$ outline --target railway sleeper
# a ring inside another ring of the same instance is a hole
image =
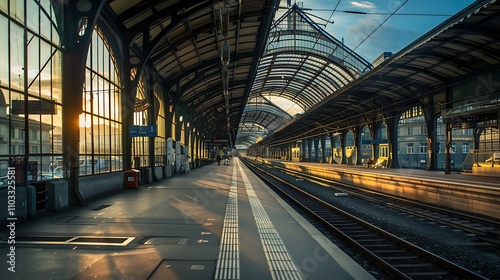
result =
[[[413,259],[417,259],[420,257],[416,255],[410,255],[406,256],[402,255],[398,255],[398,256],[385,257],[381,257],[385,260],[404,260]]]
[[[385,247],[393,247],[396,245],[392,243],[387,243],[385,244],[363,244],[362,246],[366,248],[370,248]],[[374,250],[369,250],[372,251]]]
[[[388,240],[381,238],[376,238],[378,239],[373,238],[367,239],[357,239],[350,235],[350,237],[356,240],[356,242],[360,243],[364,243],[367,242],[365,243],[381,242],[385,242]]]
[[[369,230],[367,230],[363,228],[361,230],[355,231],[349,231],[349,236],[362,235],[369,235],[373,234],[373,232]]]
[[[408,251],[399,249],[395,249],[393,250],[372,250],[372,254],[373,253],[377,255],[388,254],[398,254],[399,257],[399,254],[408,253]]]
[[[351,234],[353,233],[349,234],[350,237],[354,239],[363,238],[374,238],[378,236],[375,234]]]
[[[363,229],[363,227],[359,225],[341,225],[331,224],[335,227],[342,230],[343,231],[350,231],[348,232],[354,231],[358,231],[362,229]]]
[[[431,263],[412,263],[410,264],[406,263],[404,264],[394,264],[391,266],[398,268],[414,268],[431,267],[435,267],[435,265]]]
[[[433,272],[415,272],[407,273],[407,275],[413,278],[414,278],[418,276],[424,277],[435,276],[443,276],[450,275],[450,273],[446,271],[435,271]]]

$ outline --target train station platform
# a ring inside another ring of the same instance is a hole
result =
[[[482,176],[465,173],[454,172],[446,175],[443,171],[429,171],[421,169],[368,168],[360,165],[331,164],[321,163],[287,161],[272,159],[252,158],[260,162],[325,178],[344,183],[420,201],[441,206],[500,219],[500,178],[491,176]]]
[[[187,174],[182,174],[133,189],[124,189],[118,193],[92,201],[86,206],[43,215],[0,231],[0,247],[3,257],[0,279],[237,279],[374,279],[371,275],[326,238],[285,203],[241,163],[239,158],[233,158],[229,166],[213,164],[192,170]],[[13,236],[16,244],[8,244]]]

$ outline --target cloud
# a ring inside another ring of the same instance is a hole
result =
[[[351,2],[351,4],[356,7],[366,9],[375,9],[376,7],[377,6],[373,3],[368,1],[362,1],[360,2],[355,1]]]
[[[370,62],[383,52],[390,51],[394,53],[400,50],[418,38],[420,34],[415,31],[386,24],[382,26],[365,41],[360,45],[359,45],[378,25],[377,21],[363,20],[354,25],[350,26],[347,31],[349,35],[346,36],[347,45],[353,48],[359,46],[355,51]]]

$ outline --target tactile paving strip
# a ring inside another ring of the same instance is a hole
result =
[[[239,225],[238,216],[237,180],[237,171],[235,167],[233,167],[232,183],[230,187],[229,194],[223,226],[220,249],[217,263],[215,276],[214,279],[240,279],[239,246],[239,236],[238,229]]]

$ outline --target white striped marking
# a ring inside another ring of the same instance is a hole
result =
[[[239,164],[239,161],[236,161],[241,173],[245,187],[256,223],[264,251],[271,274],[273,280],[283,279],[296,279],[301,280],[302,276],[299,270],[293,261],[283,241],[266,212],[259,200],[243,169]]]
[[[233,166],[232,182],[230,187],[229,194],[223,226],[220,249],[217,264],[216,266],[215,279],[240,279],[239,243],[238,226],[238,209],[237,186],[237,173],[236,166]]]

